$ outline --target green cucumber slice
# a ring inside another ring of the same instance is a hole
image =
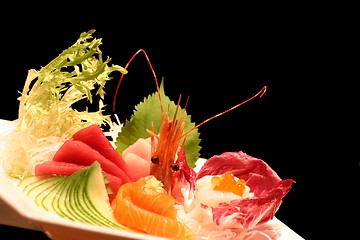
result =
[[[130,230],[117,222],[113,214],[109,201],[108,194],[105,182],[106,180],[99,163],[95,161],[92,165],[78,171],[67,177],[56,175],[35,175],[27,176],[19,182],[18,187],[24,191],[38,206],[42,207],[47,211],[55,213],[60,216],[71,220],[96,225],[125,230]]]

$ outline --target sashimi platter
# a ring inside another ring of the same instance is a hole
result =
[[[303,239],[274,216],[295,182],[295,179],[283,179],[263,160],[242,151],[220,153],[204,160],[200,155],[200,135],[198,128],[205,123],[265,94],[266,85],[250,98],[200,123],[194,123],[186,110],[186,103],[180,95],[178,99],[170,99],[166,94],[163,81],[158,80],[145,50],[141,49],[132,56],[124,67],[111,63],[111,58],[103,58],[101,49],[102,39],[93,37],[95,30],[81,33],[76,41],[45,66],[38,69],[30,69],[19,97],[18,119],[12,121],[2,120],[0,126],[1,130],[0,154],[0,208],[10,210],[29,228],[42,231],[51,239],[204,239],[237,239],[241,240],[260,239]],[[138,54],[144,54],[153,73],[154,91],[135,106],[132,116],[122,124],[114,110],[120,84],[128,73],[128,66]],[[105,100],[107,81],[118,81],[111,112]],[[119,72],[120,79],[113,78],[115,72]],[[79,108],[79,102],[86,106]],[[4,219],[0,219],[0,223],[4,224]]]

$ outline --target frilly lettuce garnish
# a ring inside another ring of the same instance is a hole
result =
[[[33,173],[33,167],[38,163],[49,160],[60,144],[71,137],[77,131],[93,123],[100,125],[111,122],[110,116],[103,113],[105,105],[103,101],[105,93],[104,88],[106,82],[111,79],[110,74],[116,70],[124,74],[128,72],[123,67],[116,65],[109,66],[110,58],[102,60],[102,53],[99,48],[102,43],[101,39],[93,38],[94,29],[81,34],[76,42],[44,67],[39,70],[30,69],[19,100],[19,110],[16,128],[12,137],[9,142],[9,155],[6,159],[4,168],[10,176],[21,178],[26,175]],[[91,105],[91,112],[87,104],[83,111],[75,109],[74,104],[82,99]],[[95,100],[94,96],[97,96],[97,106],[94,104]]]
[[[118,136],[116,143],[117,151],[121,153],[129,146],[134,143],[140,138],[147,138],[151,135],[145,130],[147,129],[152,130],[152,122],[154,125],[154,132],[159,133],[162,121],[162,117],[159,98],[157,91],[156,93],[151,94],[136,106],[132,116],[131,116],[130,120],[126,120]],[[190,167],[195,167],[195,163],[200,155],[199,153],[201,148],[199,144],[200,142],[198,129],[196,128],[188,134],[184,148],[186,155],[186,159]],[[169,110],[169,118],[172,119],[176,109],[176,104],[165,95],[164,88],[164,81],[162,81],[160,85],[160,91],[162,104],[164,111]],[[189,115],[185,112],[184,120],[186,124],[184,131],[184,133],[195,127],[195,123],[191,123],[191,115]],[[180,106],[180,110],[176,117],[180,118],[184,110]]]

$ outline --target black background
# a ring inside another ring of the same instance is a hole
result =
[[[76,8],[68,6],[55,13],[53,7],[46,11],[30,11],[25,15],[16,9],[12,9],[11,17],[2,19],[1,42],[1,70],[0,119],[16,120],[18,104],[17,100],[29,69],[38,69],[46,64],[75,42],[81,32],[96,29],[94,36],[103,40],[101,48],[105,57],[111,57],[111,63],[125,66],[130,57],[139,49],[145,49],[159,78],[164,77],[166,94],[175,101],[181,93],[185,98],[190,97],[187,109],[194,122],[198,123],[252,96],[266,85],[268,90],[262,98],[258,98],[200,127],[202,156],[207,157],[229,151],[242,151],[267,161],[282,179],[293,178],[296,182],[275,216],[307,240],[324,233],[348,234],[353,229],[349,216],[358,212],[356,191],[359,185],[359,158],[356,150],[358,141],[358,101],[356,83],[359,79],[358,72],[353,76],[358,55],[355,51],[355,35],[352,26],[354,17],[350,10],[329,6],[316,7],[288,6],[285,11],[275,6],[276,11],[270,11],[267,7],[236,10],[231,6],[224,9],[214,6],[210,9],[189,7],[184,9],[172,7],[162,11],[154,11],[147,7],[128,9],[107,7]],[[139,54],[130,66],[120,90],[116,108],[122,121],[129,118],[135,104],[156,90],[152,74],[143,55]],[[106,97],[109,109],[119,75],[114,74],[114,81],[109,82]],[[0,232],[19,234],[19,229],[1,227]],[[24,230],[24,232],[40,239],[45,239],[45,234]]]

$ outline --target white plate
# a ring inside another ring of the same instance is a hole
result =
[[[160,240],[165,238],[155,237],[140,233],[128,232],[104,227],[75,222],[50,214],[30,201],[22,191],[17,188],[17,182],[8,177],[3,168],[3,159],[0,157],[0,224],[35,230],[44,232],[49,238],[56,240],[64,239],[71,240],[96,240],[100,239],[105,240],[133,240],[137,239]],[[277,240],[304,240],[300,236],[275,217],[272,221],[282,225],[282,236]],[[14,127],[14,122],[0,119],[0,149],[7,134],[11,133]],[[4,155],[0,151],[0,156]]]

